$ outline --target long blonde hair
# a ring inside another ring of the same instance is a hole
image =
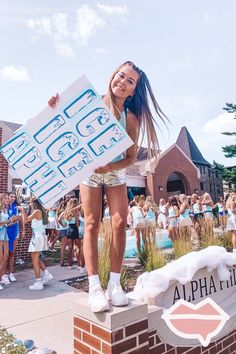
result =
[[[235,192],[231,192],[229,196],[226,203],[226,208],[228,209],[232,208],[233,203],[236,204],[236,194]]]
[[[5,210],[6,210],[6,208],[4,202],[5,196],[9,194],[7,193],[0,193],[0,221],[1,219],[1,212]]]
[[[127,98],[125,102],[125,110],[129,110],[136,115],[138,119],[140,124],[141,138],[141,147],[143,141],[147,142],[148,158],[151,163],[153,159],[157,165],[157,163],[160,152],[159,144],[155,128],[155,125],[159,127],[153,115],[149,106],[149,98],[151,101],[155,111],[164,124],[166,125],[166,121],[170,121],[165,114],[164,114],[156,100],[154,95],[150,84],[146,74],[140,69],[131,61],[126,61],[115,70],[112,75],[109,83],[108,92],[105,98],[106,103],[114,115],[118,118],[122,115],[115,103],[115,97],[112,91],[111,83],[115,75],[120,71],[123,66],[128,65],[139,74],[139,78],[136,87],[134,95]]]
[[[78,206],[79,202],[77,198],[72,198],[68,201],[65,211],[64,216],[66,220],[70,220],[73,216],[74,218],[74,214],[72,210],[74,208],[77,206]]]

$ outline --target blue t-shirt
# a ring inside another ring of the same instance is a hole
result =
[[[11,225],[7,227],[7,231],[8,237],[16,237],[19,233],[19,222],[16,223]],[[18,215],[18,211],[16,203],[11,204],[8,209],[8,215],[10,219],[13,215]]]

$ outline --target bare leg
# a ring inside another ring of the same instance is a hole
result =
[[[63,236],[65,237],[62,237],[61,244],[61,255],[60,264],[63,264],[65,256],[65,251],[67,244],[67,236]]]
[[[232,241],[233,249],[236,249],[236,231],[232,231]]]
[[[13,244],[13,250],[9,252],[9,273],[13,273],[14,271],[14,259],[16,247],[17,247],[18,239],[16,239]]]
[[[141,246],[140,235],[140,229],[136,228],[135,227],[134,232],[136,239],[136,246],[137,250],[140,250]]]
[[[42,271],[45,271],[46,269],[46,267],[40,258],[39,259],[39,266]]]
[[[40,278],[40,268],[39,259],[40,253],[38,252],[32,252],[31,255],[32,262],[34,271],[35,273],[36,279]]]
[[[2,241],[4,242],[0,242],[1,251],[1,255],[0,272],[0,276],[4,275],[6,272],[7,263],[9,256],[9,245],[8,241]]]
[[[112,229],[112,239],[110,251],[111,267],[111,272],[120,273],[121,267],[123,260],[125,250],[126,240],[126,231],[128,208],[128,204],[127,189],[126,184],[118,186],[112,187],[106,189],[106,194],[109,208],[111,217]]]
[[[72,266],[73,260],[73,253],[72,255],[73,251],[73,241],[72,239],[68,239],[68,262],[69,266]]]
[[[83,246],[85,262],[89,276],[98,274],[98,235],[100,226],[101,210],[102,190],[98,187],[91,187],[81,184],[80,189],[81,198],[83,206],[85,222],[85,228]]]

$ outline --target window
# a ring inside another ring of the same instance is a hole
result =
[[[202,182],[200,182],[200,187],[201,191],[204,191],[204,183]]]
[[[208,170],[208,176],[210,179],[211,176],[211,172],[209,168]]]
[[[219,175],[218,170],[215,170],[215,174],[216,178],[219,178]]]

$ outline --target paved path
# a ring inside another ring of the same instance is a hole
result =
[[[5,327],[19,339],[33,339],[36,346],[40,348],[45,347],[55,350],[59,354],[73,354],[73,310],[74,302],[80,295],[80,291],[58,281],[79,276],[77,270],[69,270],[65,267],[54,266],[47,269],[54,275],[54,279],[48,283],[43,291],[32,291],[28,290],[28,286],[34,282],[34,275],[32,270],[25,270],[15,274],[18,281],[7,286],[4,286],[4,290],[0,291],[0,325]]]

